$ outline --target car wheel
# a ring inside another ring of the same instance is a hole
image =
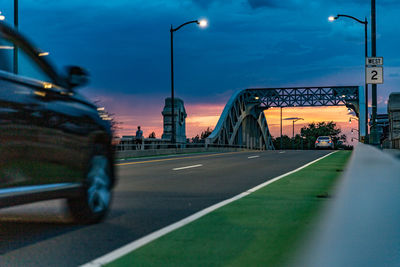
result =
[[[77,223],[89,224],[101,221],[107,213],[110,207],[112,196],[110,162],[106,155],[96,154],[90,160],[83,193],[79,197],[67,200],[68,206],[72,216]]]

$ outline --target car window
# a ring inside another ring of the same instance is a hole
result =
[[[52,82],[51,77],[46,74],[42,69],[25,51],[18,47],[18,75],[19,75],[38,80],[48,82]],[[7,40],[2,36],[0,36],[0,70],[9,72],[13,72],[14,43],[9,40]]]
[[[324,136],[322,137],[318,137],[319,140],[330,140],[330,137],[326,137]]]
[[[32,78],[38,80],[48,82],[52,82],[52,80],[37,64],[34,60],[23,51],[22,52],[20,48],[18,51],[18,74],[23,76]]]
[[[12,66],[13,52],[14,48],[12,43],[7,41],[4,39],[0,37],[0,70],[10,72],[12,72]]]

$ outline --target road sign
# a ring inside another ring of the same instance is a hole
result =
[[[366,60],[366,65],[371,65],[382,66],[383,64],[383,57],[367,57]]]
[[[383,84],[383,67],[366,67],[366,83],[369,84]]]

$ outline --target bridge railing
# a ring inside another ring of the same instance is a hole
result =
[[[116,145],[116,159],[123,159],[140,157],[155,156],[169,155],[180,154],[195,153],[216,152],[229,152],[248,151],[259,150],[259,148],[254,148],[246,146],[238,145],[222,145],[216,144],[192,143],[187,144],[159,144],[155,145],[149,144],[137,144],[139,145],[132,144]]]
[[[263,150],[263,148],[246,145],[239,145],[217,144],[195,143],[188,143],[184,144],[180,143],[174,144],[169,143],[161,144],[135,144],[131,143],[129,144],[119,144],[115,145],[116,151],[125,151],[146,150],[150,150],[171,149],[175,149],[179,150],[179,149],[202,148],[229,148],[246,149]]]

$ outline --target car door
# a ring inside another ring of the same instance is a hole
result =
[[[97,113],[96,107],[76,96],[74,92],[54,85],[52,88],[44,89],[36,97],[39,103],[36,108],[37,114],[41,119],[38,125],[40,129],[38,139],[41,145],[39,154],[43,156],[41,160],[46,167],[45,178],[47,183],[56,183],[81,182],[86,173],[88,162],[91,156],[94,138],[95,133],[103,131],[97,122],[100,119]]]
[[[1,160],[0,167],[1,187],[16,187],[38,185],[62,184],[81,180],[84,174],[89,155],[89,133],[93,131],[96,126],[93,120],[99,119],[96,109],[83,101],[77,101],[72,91],[64,88],[60,84],[61,79],[56,76],[54,69],[43,59],[39,57],[36,49],[20,36],[6,28],[0,26],[0,156]],[[14,74],[13,53],[16,47],[18,52],[18,75]]]
[[[0,188],[5,188],[28,185],[34,184],[33,178],[37,165],[36,159],[37,133],[37,129],[32,122],[35,121],[35,113],[37,106],[37,102],[35,101],[34,90],[32,90],[32,84],[12,73],[12,58],[14,45],[6,39],[0,33],[0,132]]]
[[[21,83],[16,83],[13,77],[8,77],[7,73],[0,71],[0,178],[0,188],[16,186],[29,185],[33,184],[32,177],[34,166],[35,150],[36,130],[31,123],[34,116],[36,105],[30,88]]]

